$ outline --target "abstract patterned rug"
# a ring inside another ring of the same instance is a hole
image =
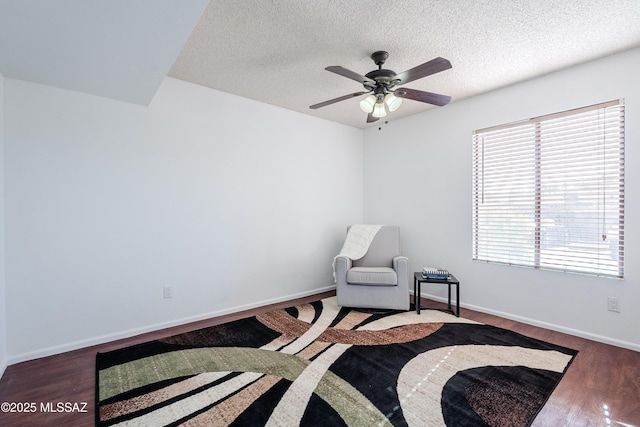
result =
[[[333,297],[314,302],[97,355],[96,364],[96,419],[98,425],[275,426],[529,426],[557,385],[577,352],[503,329],[481,324],[438,311],[374,313],[339,308]]]

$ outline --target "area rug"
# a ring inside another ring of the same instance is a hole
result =
[[[96,361],[96,423],[101,426],[122,425],[159,426],[392,426],[529,426],[561,379],[577,352],[503,329],[481,324],[438,311],[376,313],[340,308],[334,297],[105,353],[98,353]]]

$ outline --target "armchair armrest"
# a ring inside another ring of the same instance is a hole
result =
[[[393,259],[393,266],[394,270],[398,271],[398,268],[405,267],[406,267],[408,271],[408,258],[404,256],[395,256]]]
[[[405,283],[409,284],[408,283],[408,258],[404,256],[397,256],[393,258],[393,268],[396,272],[398,279],[398,285]]]
[[[339,286],[341,284],[346,285],[347,283],[346,279],[347,275],[347,271],[352,267],[352,260],[345,256],[336,256],[334,259],[334,273],[336,282]]]

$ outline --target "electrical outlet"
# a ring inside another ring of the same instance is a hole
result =
[[[620,308],[618,298],[616,297],[608,297],[608,310],[614,312],[620,312]]]
[[[165,299],[173,298],[173,287],[171,286],[164,286],[163,289],[163,295]]]

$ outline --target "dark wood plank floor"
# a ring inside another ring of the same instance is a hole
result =
[[[580,351],[561,382],[534,422],[535,427],[562,426],[629,426],[640,427],[640,353],[579,338],[466,309],[461,309],[461,317],[504,328]],[[154,332],[126,339],[9,366],[0,381],[0,402],[36,403],[36,413],[0,413],[0,426],[89,426],[94,424],[95,362],[96,351],[103,352],[200,328],[235,320],[271,310],[334,295],[334,291],[313,296]],[[83,409],[87,412],[41,412],[41,405],[46,405],[50,402],[55,409],[58,402],[71,402],[70,409]],[[423,306],[443,308],[442,304],[424,300]]]

